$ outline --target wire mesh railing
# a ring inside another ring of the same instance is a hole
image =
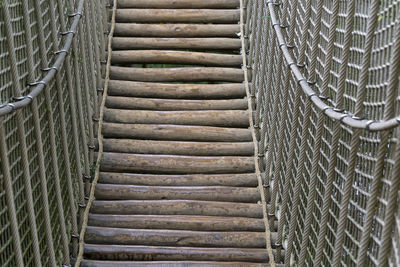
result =
[[[47,1],[43,0],[0,0],[0,161],[1,165],[0,182],[0,266],[58,266],[71,264],[70,256],[76,257],[78,249],[80,219],[85,207],[85,194],[88,189],[91,175],[94,145],[94,130],[98,113],[97,100],[101,93],[101,63],[105,57],[104,30],[107,26],[106,1],[64,0]]]
[[[246,8],[249,67],[253,69],[252,92],[255,115],[255,126],[259,134],[260,164],[265,173],[265,185],[270,202],[268,213],[271,225],[278,219],[276,262],[284,262],[286,266],[400,266],[400,224],[399,201],[400,177],[399,110],[400,44],[400,1],[338,1],[286,0],[272,1],[248,0]]]

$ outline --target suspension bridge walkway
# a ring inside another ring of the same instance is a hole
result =
[[[99,179],[95,189],[95,199],[91,207],[84,239],[84,258],[82,266],[268,266],[267,237],[259,181],[256,173],[254,153],[255,145],[250,127],[250,113],[246,91],[243,58],[239,53],[242,49],[239,1],[119,1],[115,14],[108,88],[104,110],[102,133],[103,137]]]

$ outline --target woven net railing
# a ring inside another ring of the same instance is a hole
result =
[[[82,213],[85,207],[85,192],[88,188],[93,167],[94,131],[98,114],[98,98],[101,93],[101,63],[104,59],[105,44],[104,30],[107,24],[105,1],[63,0],[0,0],[0,7],[0,206],[0,266],[52,266],[71,265],[70,256],[77,257],[79,227]]]
[[[249,66],[253,71],[251,87],[255,112],[255,126],[259,134],[260,164],[265,173],[265,186],[270,201],[268,213],[272,228],[274,220],[278,221],[276,262],[285,262],[286,266],[400,266],[400,223],[399,200],[400,178],[399,110],[400,44],[400,1],[341,1],[337,0],[327,1],[295,0],[270,1],[248,0],[247,5],[247,31]]]

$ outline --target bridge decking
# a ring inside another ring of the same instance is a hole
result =
[[[257,177],[255,173],[254,148],[249,122],[248,104],[242,67],[241,41],[238,36],[240,15],[239,0],[206,2],[198,1],[119,1],[116,18],[108,93],[104,115],[103,134],[104,151],[100,169],[100,174],[85,236],[84,266],[269,266],[261,200]]]

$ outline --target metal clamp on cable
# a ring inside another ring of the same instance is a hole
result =
[[[78,12],[70,14],[69,13],[68,17],[73,17],[78,16],[82,17],[83,16],[82,12]]]
[[[57,55],[61,53],[66,53],[68,56],[69,53],[70,52],[64,49],[60,49],[62,50],[55,51],[54,54]]]
[[[40,85],[41,84],[45,86],[47,86],[46,82],[42,80],[41,81],[29,83],[27,85],[31,87],[34,86]]]
[[[88,148],[94,150],[95,148],[95,146],[93,145],[88,145]]]
[[[77,33],[71,30],[67,30],[69,31],[61,32],[60,31],[60,35],[64,36],[65,35],[72,33],[74,35]]]
[[[42,71],[46,71],[55,70],[57,73],[59,70],[57,67],[53,66],[50,67],[44,68],[39,69]]]
[[[263,188],[270,188],[270,184],[263,184]]]
[[[71,237],[75,239],[79,239],[80,235],[79,237],[79,234],[71,234]]]
[[[257,158],[263,158],[264,156],[264,154],[263,153],[259,153],[257,156]]]
[[[366,128],[364,129],[369,130],[370,130],[370,127],[372,123],[377,122],[374,120],[369,120],[366,124]]]
[[[88,175],[83,174],[85,175],[83,175],[84,180],[89,180],[92,178]]]
[[[81,208],[86,208],[87,204],[78,203],[78,207]]]

